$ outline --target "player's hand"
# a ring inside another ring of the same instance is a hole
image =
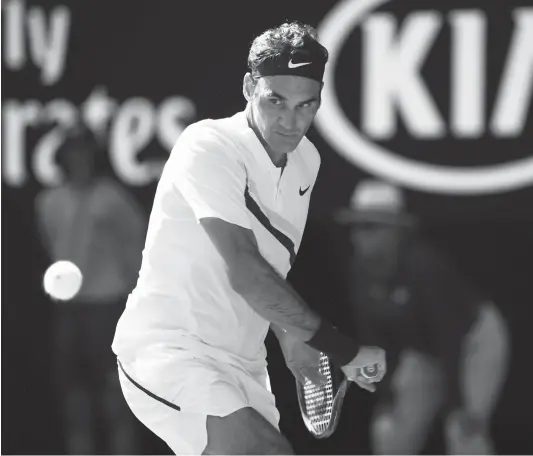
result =
[[[373,383],[380,382],[386,373],[386,363],[385,352],[382,348],[373,346],[362,346],[354,359],[348,364],[342,367],[343,372],[349,380],[354,382],[363,389],[373,392],[377,389]],[[363,368],[371,368],[377,365],[378,373],[374,378],[367,378],[363,376],[361,372]]]
[[[320,373],[319,368],[320,352],[301,341],[288,335],[287,335],[280,340],[280,344],[285,359],[286,365],[300,383],[304,384],[307,378],[316,385],[322,385],[326,383],[327,379]]]

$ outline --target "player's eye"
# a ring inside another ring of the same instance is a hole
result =
[[[317,104],[317,100],[309,100],[311,101],[304,102],[299,105],[300,108],[309,108],[313,107],[316,102]]]
[[[274,105],[281,105],[283,101],[278,98],[269,98],[269,102]]]

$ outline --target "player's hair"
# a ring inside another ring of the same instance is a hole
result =
[[[309,55],[313,60],[325,65],[328,59],[328,52],[326,48],[319,43],[316,29],[309,25],[296,21],[284,23],[278,27],[267,30],[253,40],[249,51],[248,60],[248,66],[253,76],[256,72],[258,67],[268,58],[275,57],[286,53],[290,54],[294,51],[303,51]]]

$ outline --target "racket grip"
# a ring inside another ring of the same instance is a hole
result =
[[[363,368],[361,368],[361,375],[366,378],[369,379],[373,378],[377,376],[379,372],[379,368],[378,364],[374,364],[371,366],[367,366]]]

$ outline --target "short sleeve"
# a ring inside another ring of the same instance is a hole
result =
[[[234,143],[222,133],[212,127],[199,124],[194,124],[183,132],[173,149],[169,161],[173,162],[171,168],[173,183],[191,208],[198,222],[203,218],[210,217],[218,218],[245,228],[252,229],[244,197],[247,180],[246,169]]]

